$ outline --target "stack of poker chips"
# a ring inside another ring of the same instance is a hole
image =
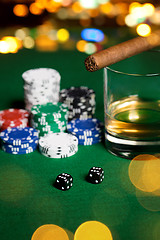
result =
[[[45,104],[48,102],[56,103],[59,101],[60,81],[61,78],[59,73],[55,70],[50,68],[39,68],[37,69],[32,69],[27,71],[22,74],[22,78],[24,79],[24,92],[25,108],[29,111],[30,111],[33,105],[41,104]]]
[[[0,111],[0,130],[3,131],[8,128],[19,127],[23,128],[28,126],[29,122],[29,112],[23,109],[8,109]]]
[[[67,124],[67,128],[68,132],[74,135],[78,138],[78,143],[81,145],[92,145],[101,142],[103,138],[103,130],[104,128],[103,123],[98,120],[99,119],[91,118],[93,119],[88,119],[84,120],[76,119],[71,121]]]
[[[78,150],[78,141],[77,137],[71,134],[62,132],[60,133],[55,133],[49,134],[43,137],[40,137],[39,144],[39,149],[42,154],[47,157],[54,158],[64,158],[73,156]]]
[[[67,106],[61,103],[54,104],[52,103],[46,103],[48,104],[40,105],[36,105],[32,107],[31,112],[31,126],[39,131],[39,136],[43,136],[50,133],[63,132],[65,131],[67,127],[68,115],[68,110]]]
[[[32,152],[37,148],[38,140],[38,133],[35,129],[27,127],[23,128],[19,128],[15,127],[16,128],[9,128],[3,131],[0,135],[2,146],[2,150],[8,153],[13,154],[18,154],[16,155],[23,154],[27,154]]]
[[[69,111],[68,120],[77,119],[75,118],[83,119],[92,118],[95,112],[96,103],[95,100],[95,92],[87,87],[81,86],[83,87],[73,87],[66,89],[62,89],[60,92],[60,100],[58,101],[62,102],[68,106]]]

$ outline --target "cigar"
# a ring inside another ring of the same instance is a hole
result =
[[[147,37],[137,37],[108,48],[104,50],[95,53],[89,56],[85,59],[85,66],[87,70],[88,71],[93,72],[103,68],[120,61],[135,55],[153,48],[159,46],[160,44],[160,30],[157,30],[151,34]]]

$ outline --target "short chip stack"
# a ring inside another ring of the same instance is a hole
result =
[[[65,131],[67,127],[68,115],[68,110],[67,106],[61,103],[54,104],[52,103],[46,103],[48,104],[40,105],[36,105],[32,107],[31,112],[31,125],[32,127],[37,129],[39,133],[39,136],[43,136],[50,133],[63,132]]]
[[[101,142],[103,137],[103,127],[104,129],[103,123],[98,120],[99,119],[92,118],[94,119],[89,119],[83,120],[77,119],[73,120],[68,123],[67,128],[68,132],[74,135],[78,138],[78,143],[81,145],[92,145]]]
[[[60,100],[58,101],[62,102],[68,106],[69,111],[68,120],[77,119],[75,118],[83,119],[92,118],[95,112],[96,103],[95,100],[95,92],[91,89],[87,88],[89,87],[81,86],[83,87],[73,87],[66,89],[62,89],[60,92]]]
[[[61,78],[59,73],[54,69],[48,68],[38,68],[36,69],[32,69],[27,71],[22,74],[22,78],[24,79],[24,94],[25,106],[28,111],[30,111],[33,105],[42,104],[44,104],[48,102],[56,103],[59,101],[60,81]]]
[[[35,129],[27,127],[23,128],[18,128],[14,127],[16,128],[9,128],[1,132],[0,136],[2,143],[2,150],[3,150],[8,153],[15,154],[27,154],[32,152],[37,148],[38,140],[38,133]]]
[[[39,149],[41,153],[47,157],[54,158],[64,158],[73,156],[78,150],[78,141],[77,137],[72,135],[73,134],[64,133],[60,132],[62,133],[55,133],[49,134],[45,136],[40,138],[39,143]]]
[[[3,131],[8,128],[19,127],[23,128],[28,126],[29,122],[29,112],[23,109],[8,109],[0,111],[0,130]]]

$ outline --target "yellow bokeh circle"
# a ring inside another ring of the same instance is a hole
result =
[[[77,229],[74,236],[74,240],[113,240],[112,235],[108,227],[104,224],[100,222],[96,221],[87,221],[80,225]]]
[[[133,185],[140,190],[146,192],[152,192],[157,190],[160,189],[160,159],[152,155],[148,154],[142,154],[137,156],[130,162],[129,169],[129,177]]]
[[[59,240],[69,240],[69,238],[67,234],[64,229],[56,225],[52,224],[45,224],[47,225],[43,225],[38,228],[33,234],[31,240],[54,240],[52,239]]]

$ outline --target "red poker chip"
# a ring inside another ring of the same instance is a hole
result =
[[[4,123],[4,125],[10,125],[12,123],[13,125],[19,122],[23,123],[24,121],[28,121],[29,116],[29,112],[23,109],[5,109],[7,110],[0,111],[0,123],[1,127]]]
[[[1,128],[1,132],[2,131],[8,128],[18,127],[25,128],[23,127],[28,127],[29,125],[30,124],[26,121],[27,122],[16,121],[18,122],[12,122],[9,124],[2,124]]]

